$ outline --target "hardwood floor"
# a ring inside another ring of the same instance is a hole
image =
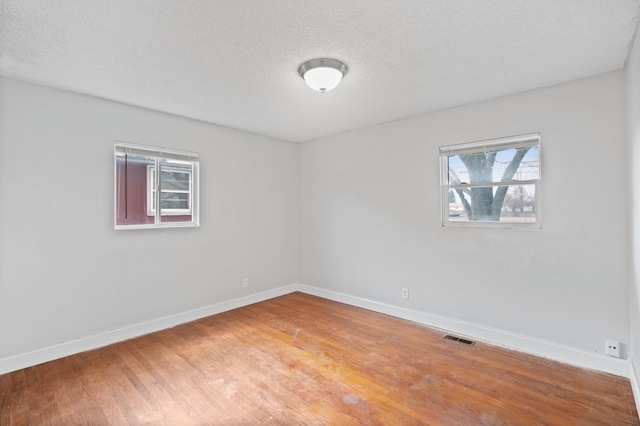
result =
[[[443,338],[445,332],[384,315],[299,293],[295,293],[207,318],[153,334],[0,376],[0,425],[141,424],[194,425],[212,424],[235,425],[271,423],[275,424],[344,425],[352,424],[515,425],[611,425],[640,424],[628,379],[578,368],[480,343],[470,346]]]

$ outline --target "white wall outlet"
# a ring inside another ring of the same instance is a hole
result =
[[[403,299],[408,299],[409,297],[409,289],[407,288],[402,288],[402,292],[401,295]]]
[[[621,357],[620,342],[621,341],[618,341],[606,339],[605,342],[605,352],[607,355],[619,358]]]
[[[248,283],[248,278],[244,278],[242,281],[242,284],[243,288],[247,288],[249,284]]]

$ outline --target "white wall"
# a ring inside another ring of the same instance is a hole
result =
[[[0,359],[211,304],[294,283],[297,278],[297,160],[297,145],[108,101],[0,77]],[[115,140],[195,151],[201,154],[201,224],[199,228],[113,231],[113,145]],[[249,277],[249,289],[242,289],[242,277]]]
[[[631,219],[632,251],[632,277],[629,295],[630,313],[630,331],[631,337],[630,352],[635,368],[635,385],[640,384],[640,248],[640,43],[637,35],[631,53],[626,71],[627,97],[627,118],[630,159],[630,173],[632,193]],[[636,400],[640,403],[640,388],[636,388]]]
[[[350,295],[437,314],[602,354],[606,337],[621,340],[639,360],[638,284],[633,287],[629,304],[629,255],[625,121],[625,78],[621,71],[544,89],[359,130],[299,145],[120,104],[0,77],[0,355],[0,359],[197,308],[272,289],[297,281]],[[544,229],[540,231],[465,229],[445,229],[440,226],[438,146],[531,132],[542,133]],[[201,153],[202,206],[200,228],[113,231],[113,142],[117,140],[196,151]],[[630,116],[634,165],[640,161],[640,120],[633,120],[640,108],[638,53],[634,53],[628,72]],[[400,287],[410,287],[411,299],[400,299]],[[637,204],[640,176],[633,174]],[[240,288],[243,276],[250,278],[250,289]]]
[[[604,353],[604,338],[618,339],[629,345],[627,188],[624,73],[622,71],[355,131],[303,144],[300,148],[300,282],[375,301],[445,316],[565,345],[594,353]],[[544,229],[538,231],[441,228],[438,146],[527,133],[540,131],[542,139]],[[404,301],[400,296],[400,287],[410,288],[410,300]]]

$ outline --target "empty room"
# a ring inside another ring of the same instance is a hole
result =
[[[0,5],[0,425],[249,425],[254,424],[363,425],[640,425],[640,35],[640,0],[401,0],[397,1],[199,0],[1,0]]]

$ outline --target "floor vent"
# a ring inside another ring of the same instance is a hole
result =
[[[445,339],[454,341],[465,344],[471,346],[472,346],[476,343],[475,342],[470,340],[454,336],[450,335],[445,335],[444,338]]]

